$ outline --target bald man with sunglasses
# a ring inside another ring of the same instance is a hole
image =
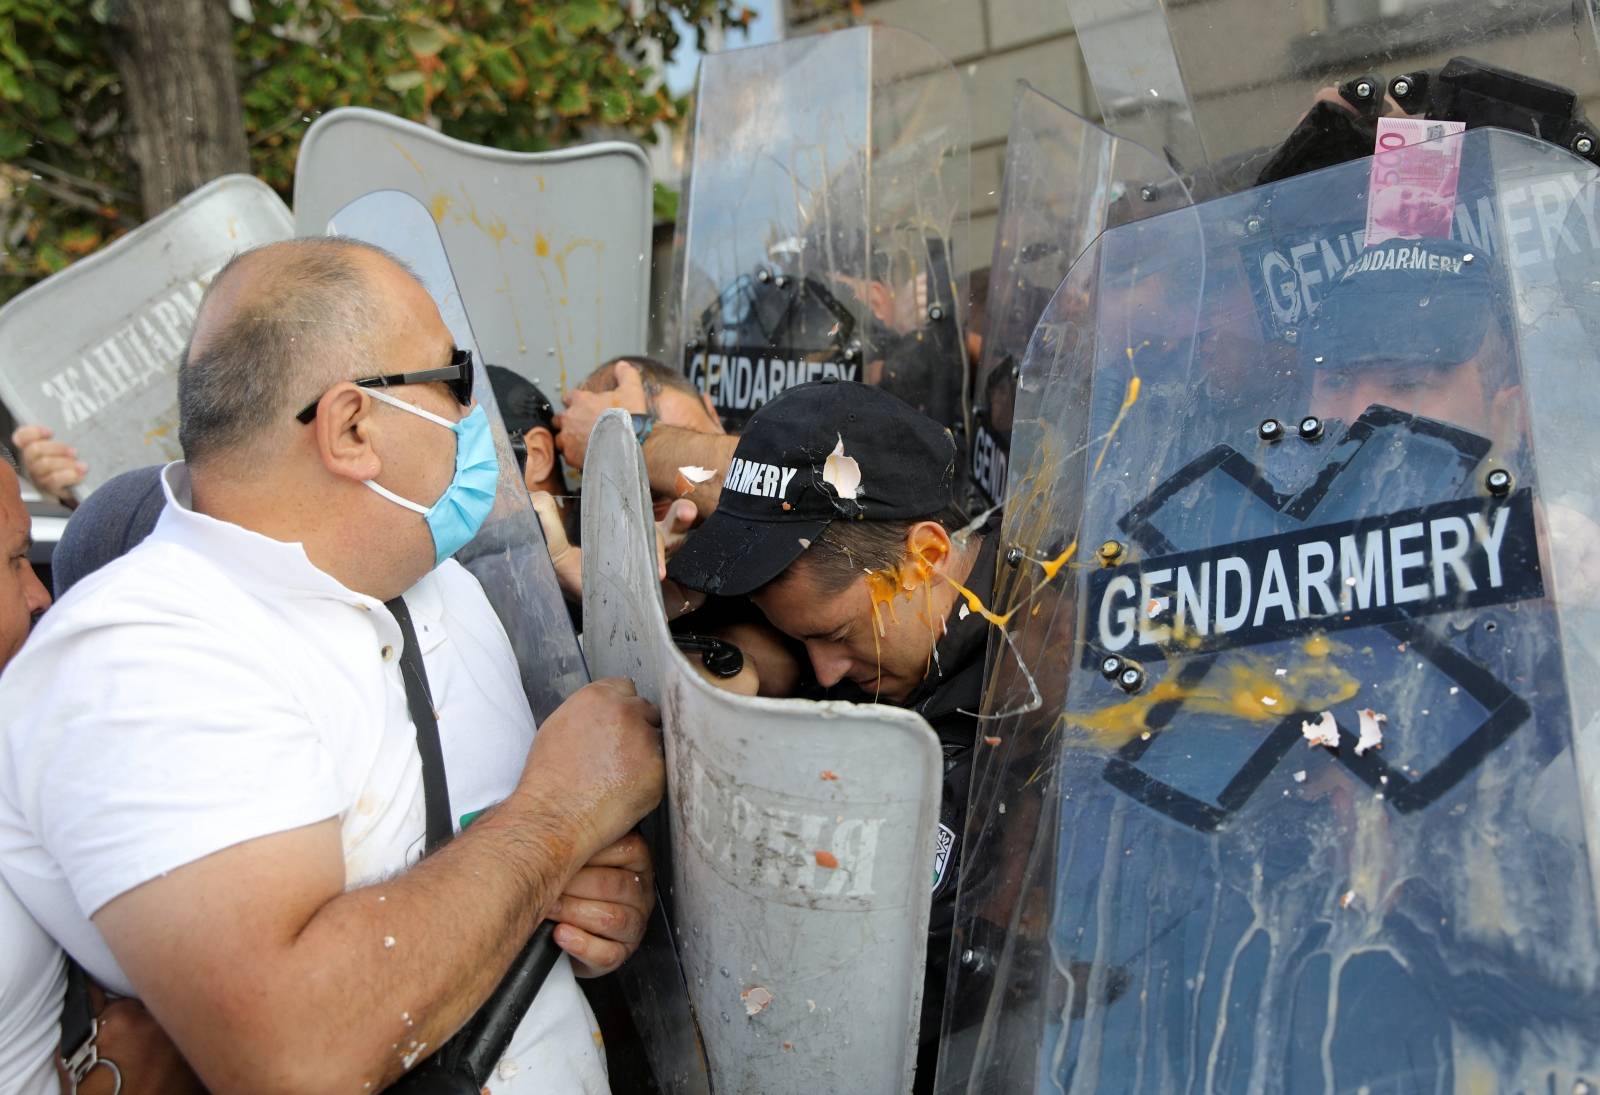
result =
[[[642,936],[652,879],[633,825],[661,798],[658,715],[625,681],[601,681],[578,692],[534,731],[507,636],[475,580],[451,558],[488,514],[496,471],[483,408],[472,405],[471,369],[422,286],[387,254],[346,241],[319,239],[276,244],[241,255],[212,282],[180,371],[180,438],[186,458],[163,471],[166,507],[149,539],[63,596],[0,683],[0,870],[36,918],[104,985],[143,1000],[212,1091],[377,1091],[426,1058],[473,1016],[542,920],[552,919],[563,956],[524,1018],[488,1088],[497,1095],[607,1090],[597,1031],[572,976],[615,968]],[[424,652],[456,837],[422,858],[427,798],[402,667],[414,642]]]

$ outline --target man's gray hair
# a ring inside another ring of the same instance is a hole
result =
[[[345,237],[308,237],[265,246],[273,251],[269,263],[259,248],[237,255],[217,273],[206,293],[207,300],[247,265],[266,281],[251,292],[223,323],[208,331],[198,350],[192,334],[178,372],[179,441],[186,460],[194,464],[245,448],[334,384],[373,373],[371,342],[384,320],[364,256],[377,254],[405,266],[379,247]],[[204,319],[207,301],[202,299],[199,316]]]

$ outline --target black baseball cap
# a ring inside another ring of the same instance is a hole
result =
[[[914,520],[939,514],[954,503],[956,447],[949,430],[885,390],[854,382],[822,380],[786,389],[757,410],[747,422],[725,476],[717,508],[676,554],[668,566],[669,577],[689,588],[729,596],[749,593],[778,577],[834,520]],[[839,447],[860,475],[855,498],[843,497],[834,483],[849,481],[829,473],[827,460]]]
[[[1319,369],[1335,369],[1367,362],[1425,362],[1445,368],[1470,361],[1482,345],[1492,320],[1505,318],[1509,305],[1496,264],[1484,252],[1452,240],[1395,238],[1362,250],[1342,271],[1327,293],[1302,345],[1302,360]]]
[[[507,367],[490,364],[485,366],[507,434],[520,438],[528,429],[538,426],[553,430],[553,407],[539,388],[531,381]]]

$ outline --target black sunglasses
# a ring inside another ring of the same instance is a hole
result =
[[[464,407],[471,404],[473,384],[473,357],[470,350],[454,349],[449,366],[407,373],[400,373],[359,379],[352,382],[358,387],[373,388],[437,382],[444,382],[458,403]],[[296,415],[297,421],[308,425],[316,418],[320,396]]]

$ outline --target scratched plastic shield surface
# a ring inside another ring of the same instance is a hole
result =
[[[520,667],[524,689],[536,719],[542,720],[589,679],[535,512],[510,447],[463,300],[438,230],[428,210],[411,195],[391,190],[368,194],[339,209],[326,224],[327,234],[347,236],[376,244],[405,261],[433,298],[458,347],[473,350],[475,362],[474,398],[486,408],[501,469],[494,508],[478,535],[455,556],[478,579],[507,632]]]
[[[1008,137],[980,360],[972,395],[973,427],[969,474],[985,505],[1004,497],[1019,368],[1032,332],[1072,263],[1105,228],[1191,203],[1184,183],[1160,157],[1130,141],[1119,138],[1020,81],[1016,89]]]
[[[714,401],[725,421],[734,426],[783,388],[825,376],[881,384],[947,426],[961,425],[967,368],[958,324],[965,272],[987,257],[967,255],[968,109],[962,80],[937,49],[915,34],[887,27],[862,27],[708,55],[701,64],[678,230],[679,340],[685,372]]]
[[[892,707],[749,698],[717,690],[695,673],[674,646],[663,612],[648,491],[639,450],[626,416],[613,410],[601,418],[592,436],[585,470],[584,541],[584,644],[596,676],[627,675],[661,709],[666,757],[674,930],[715,1091],[809,1094],[909,1091],[914,1065],[940,789],[940,751],[935,734],[918,715]]]
[[[975,774],[939,1088],[946,1091],[1290,1092],[1583,1091],[1600,1084],[1600,965],[1595,864],[1600,625],[1600,452],[1591,387],[1600,317],[1600,182],[1593,167],[1549,145],[1487,128],[1465,134],[1454,238],[1364,245],[1365,160],[1107,231],[1071,271],[1035,333],[1022,369],[1015,451],[1003,538],[1021,553],[998,605],[1009,619],[984,700],[988,729]]]
[[[217,270],[239,251],[293,235],[289,210],[267,186],[249,176],[228,175],[209,183],[154,219],[11,300],[0,312],[0,398],[18,422],[46,425],[77,448],[88,469],[80,496],[123,471],[178,459],[176,371],[203,292]]]
[[[1392,78],[1440,66],[1453,57],[1467,57],[1571,89],[1592,115],[1600,87],[1600,58],[1597,54],[1595,6],[1562,0],[1330,0],[1326,2],[1270,4],[1252,0],[1066,0],[1102,117],[1111,131],[1157,150],[1190,181],[1197,196],[1248,187],[1323,89],[1372,75],[1381,89]]]
[[[316,232],[341,206],[373,190],[392,189],[407,192],[426,206],[445,243],[487,362],[507,367],[534,381],[554,403],[604,360],[645,349],[651,231],[651,183],[647,159],[635,144],[608,140],[540,154],[513,152],[458,141],[419,124],[368,109],[346,108],[324,113],[307,132],[295,167],[295,220],[300,233]]]

